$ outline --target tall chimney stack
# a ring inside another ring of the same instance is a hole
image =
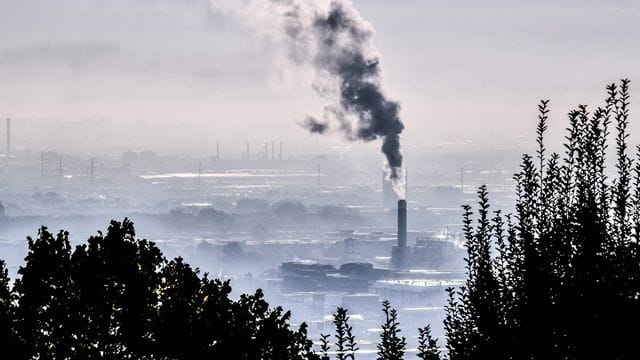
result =
[[[392,260],[392,265],[397,269],[401,270],[406,268],[407,246],[407,217],[406,200],[400,199],[397,204],[398,208],[397,241],[397,245],[393,247]]]
[[[398,230],[397,228],[398,235],[398,245],[397,243],[399,249],[405,249],[407,245],[407,215],[406,200],[402,199],[398,201]]]
[[[10,118],[7,118],[6,121],[6,156],[9,157],[11,153],[11,122]]]

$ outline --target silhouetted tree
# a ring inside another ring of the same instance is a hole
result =
[[[328,358],[328,352],[330,349],[330,344],[329,342],[330,334],[320,334],[320,346],[321,354],[323,358]]]
[[[378,353],[378,360],[399,360],[403,359],[404,354],[406,347],[406,339],[400,336],[401,331],[397,317],[397,311],[392,308],[389,301],[385,300],[383,303],[383,308],[382,310],[385,316],[385,322],[382,326],[382,332],[380,335],[380,340],[377,345]]]
[[[9,289],[7,271],[0,261],[0,333],[4,358],[33,359],[172,359],[213,358],[222,359],[320,359],[312,350],[312,343],[307,337],[307,329],[304,323],[295,331],[289,327],[290,314],[279,307],[271,309],[260,290],[234,301],[229,298],[231,291],[230,283],[202,276],[180,258],[168,262],[153,242],[136,239],[133,223],[127,219],[121,222],[112,221],[106,234],[99,233],[71,251],[67,233],[62,231],[55,236],[43,227],[35,240],[29,238],[29,252],[24,266],[20,267],[13,292]]]
[[[191,359],[207,353],[206,342],[202,338],[203,329],[199,319],[200,314],[199,307],[202,299],[201,292],[201,280],[198,276],[198,269],[194,270],[179,257],[169,262],[162,270],[160,293],[160,305],[155,327],[157,332],[157,348],[160,353],[175,359]]]
[[[0,260],[0,352],[3,358],[10,359],[18,359],[20,352],[19,344],[16,335],[15,312],[15,306],[14,304],[15,296],[11,290],[8,272],[4,261]]]
[[[25,259],[25,265],[20,267],[18,271],[19,277],[16,281],[14,289],[18,297],[18,305],[16,311],[17,328],[22,348],[26,358],[70,358],[73,354],[73,349],[80,345],[77,338],[73,336],[73,324],[77,321],[75,309],[71,307],[75,300],[76,294],[71,277],[71,248],[68,238],[68,233],[60,231],[55,237],[46,227],[42,227],[35,239],[28,238],[28,254]]]
[[[355,359],[355,353],[358,349],[355,337],[352,332],[353,332],[352,326],[348,322],[349,318],[347,314],[348,310],[339,306],[333,315],[334,319],[333,323],[334,323],[336,330],[335,338],[336,338],[335,344],[337,353],[337,359],[340,360]]]
[[[437,344],[437,340],[432,337],[430,325],[425,326],[427,327],[417,329],[419,332],[417,352],[417,357],[423,360],[440,360],[440,352]]]
[[[464,206],[464,219],[467,248],[467,283],[460,289],[450,289],[445,320],[445,329],[450,359],[576,359],[599,358],[632,359],[638,355],[631,329],[640,319],[640,162],[628,156],[629,80],[622,80],[620,85],[608,85],[605,106],[590,112],[587,106],[581,105],[569,113],[569,125],[564,156],[554,153],[548,155],[544,143],[549,111],[547,100],[541,101],[539,108],[536,158],[524,154],[520,171],[516,175],[516,195],[515,214],[504,217],[498,210],[489,220],[487,188],[479,188],[479,215],[473,220],[470,206]],[[615,177],[610,180],[606,169],[609,126],[615,123]]]
[[[73,255],[74,279],[79,295],[78,301],[79,313],[84,315],[81,334],[88,356],[126,357],[130,356],[144,358],[152,356],[155,343],[155,329],[161,281],[161,268],[165,261],[159,249],[151,241],[135,239],[134,224],[126,218],[122,223],[112,221],[105,236],[101,233],[88,239],[87,244],[78,245]]]

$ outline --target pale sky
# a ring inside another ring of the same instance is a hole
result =
[[[312,74],[283,71],[279,66],[279,44],[252,34],[235,19],[215,14],[207,0],[1,0],[0,5],[0,117],[78,121],[89,118],[105,119],[106,124],[189,126],[182,136],[199,136],[202,143],[209,137],[261,138],[288,137],[314,144],[338,140],[312,138],[295,123],[308,114],[317,114],[324,105],[311,90]],[[600,105],[606,84],[622,77],[632,78],[632,105],[640,103],[640,1],[504,1],[354,0],[355,7],[375,28],[374,44],[382,55],[386,87],[394,99],[401,101],[405,144],[412,145],[479,134],[490,135],[497,141],[506,136],[534,135],[537,99],[552,98],[552,130],[566,127],[565,114],[577,103]],[[634,139],[640,139],[640,126],[633,126]],[[632,115],[640,120],[639,106],[634,106]],[[145,127],[150,139],[157,135]],[[149,144],[157,144],[167,139],[155,140]]]

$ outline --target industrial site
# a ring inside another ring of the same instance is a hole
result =
[[[636,107],[640,26],[640,5],[632,0],[596,1],[286,0],[0,0],[0,352],[0,358],[12,360],[53,359],[435,360],[639,358],[630,328],[640,322],[640,167]]]
[[[381,302],[388,299],[398,309],[402,326],[411,329],[426,323],[435,324],[434,333],[441,337],[447,286],[460,286],[464,278],[464,246],[460,223],[461,204],[474,201],[476,184],[492,183],[498,200],[510,204],[509,191],[514,187],[508,176],[511,160],[505,157],[497,163],[489,156],[484,164],[470,154],[461,153],[452,157],[445,153],[435,156],[430,151],[428,166],[409,170],[405,199],[399,199],[377,161],[370,161],[338,148],[319,154],[291,147],[287,141],[245,142],[233,149],[223,141],[213,142],[212,154],[179,156],[148,151],[125,150],[86,157],[50,150],[37,152],[28,148],[20,120],[6,119],[6,150],[0,157],[1,188],[0,249],[13,276],[26,253],[25,235],[33,235],[40,225],[68,230],[75,241],[81,241],[105,227],[105,219],[131,218],[135,223],[140,236],[155,242],[168,257],[181,256],[195,266],[217,277],[231,279],[235,294],[264,289],[267,300],[291,310],[294,323],[308,322],[310,338],[332,330],[331,314],[338,305],[348,308],[364,354],[373,354],[379,331]],[[486,154],[500,154],[501,150],[489,149]],[[415,337],[409,337],[409,345],[415,347]]]

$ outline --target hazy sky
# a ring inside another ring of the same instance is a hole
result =
[[[319,113],[323,104],[310,89],[312,74],[283,71],[279,66],[279,44],[254,36],[235,20],[213,12],[207,0],[1,0],[0,5],[0,116],[22,119],[57,119],[61,121],[79,121],[89,118],[105,119],[105,124],[172,124],[193,129],[182,133],[185,138],[196,133],[204,143],[207,137],[269,138],[285,136],[316,143],[334,140],[312,139],[295,123],[306,115]],[[640,103],[640,1],[504,1],[354,0],[355,6],[377,31],[373,41],[383,57],[387,88],[402,104],[402,116],[406,124],[405,143],[412,145],[443,139],[454,140],[458,135],[494,134],[496,141],[505,136],[534,134],[536,101],[541,98],[552,98],[553,128],[564,129],[566,112],[576,103],[593,104],[603,98],[605,84],[623,77],[631,77],[635,104]],[[640,139],[640,127],[633,127],[636,139]],[[144,128],[151,138],[155,135],[148,125]],[[640,116],[635,105],[633,114],[637,120]]]

